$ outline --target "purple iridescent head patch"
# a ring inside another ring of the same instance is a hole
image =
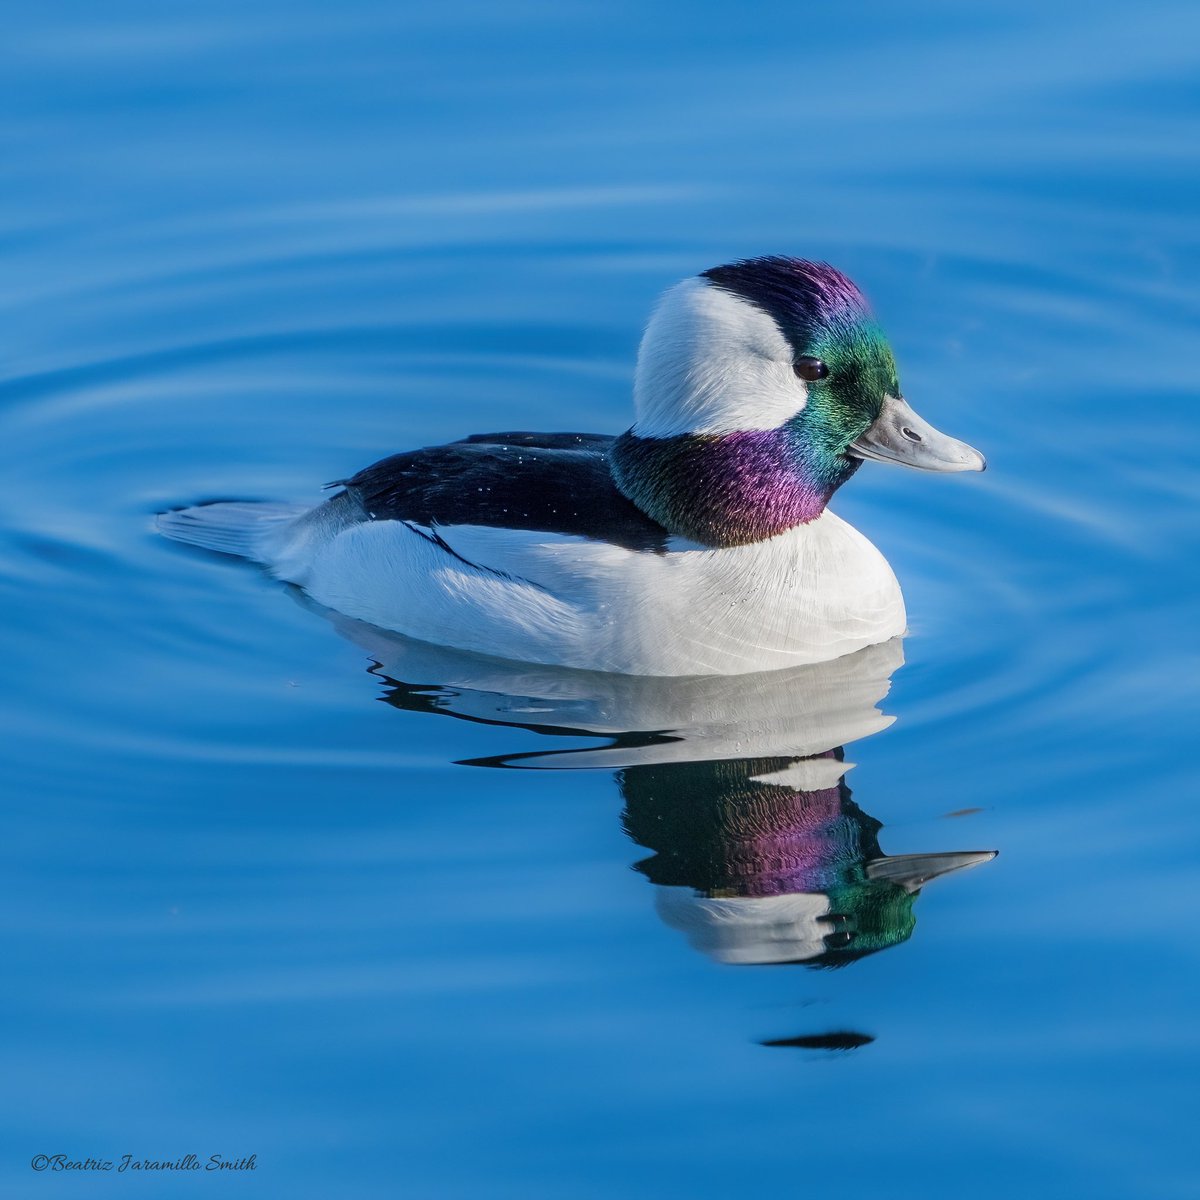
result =
[[[771,315],[800,352],[806,350],[830,328],[846,329],[862,322],[874,320],[867,300],[855,284],[844,274],[828,264],[781,256],[770,256],[739,261],[705,271],[702,275],[714,284],[751,302]]]

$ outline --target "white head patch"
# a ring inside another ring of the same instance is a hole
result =
[[[772,317],[755,305],[697,276],[678,284],[663,295],[651,317],[640,347],[634,386],[636,421],[633,433],[643,437],[668,437],[686,433],[713,434],[778,428],[805,406],[808,390],[793,371],[794,350]]]

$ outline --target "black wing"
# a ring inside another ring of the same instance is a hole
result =
[[[369,519],[410,521],[422,525],[470,525],[513,528],[587,537],[638,550],[663,550],[670,535],[617,490],[610,475],[607,453],[614,439],[606,435],[513,433],[474,435],[457,443],[393,455],[341,482]]]

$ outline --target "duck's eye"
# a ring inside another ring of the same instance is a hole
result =
[[[809,356],[802,356],[794,362],[793,369],[798,378],[806,382],[813,382],[826,378],[829,374],[829,369],[826,363],[821,359]]]

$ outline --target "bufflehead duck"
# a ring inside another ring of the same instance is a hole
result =
[[[338,483],[342,490],[316,508],[229,502],[160,514],[159,529],[174,539],[252,559],[331,609],[416,639],[515,660],[634,675],[669,676],[748,673],[828,660],[903,634],[907,622],[899,586],[885,559],[866,538],[826,508],[833,494],[867,458],[941,472],[984,470],[982,455],[925,423],[902,399],[892,352],[858,287],[827,264],[767,256],[711,269],[666,291],[651,317],[639,351],[634,388],[636,423],[623,435],[499,433],[391,456]]]

